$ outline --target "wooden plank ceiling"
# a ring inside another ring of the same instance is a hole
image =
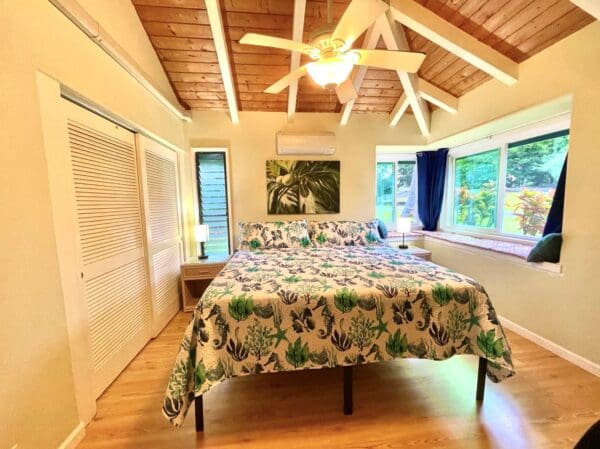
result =
[[[203,0],[132,0],[143,25],[183,106],[188,109],[205,110],[227,110],[226,99],[205,6]],[[519,63],[592,22],[594,18],[567,0],[416,0],[436,14]],[[240,111],[287,111],[287,89],[278,95],[264,94],[263,90],[290,71],[290,53],[286,51],[239,44],[239,40],[247,31],[288,38],[292,38],[293,0],[221,0],[225,30],[227,37]],[[458,97],[489,79],[488,75],[409,29],[405,28],[411,50],[424,52],[427,56],[419,72],[420,77]],[[353,110],[359,112],[389,113],[403,92],[395,71],[368,69]],[[306,76],[299,81],[297,112],[331,112],[341,110],[335,93],[322,89]],[[308,41],[312,31],[326,23],[326,0],[307,0],[303,41]],[[350,0],[333,0],[333,20],[338,21]],[[381,39],[377,47],[385,48]]]

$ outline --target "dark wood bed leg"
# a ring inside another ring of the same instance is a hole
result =
[[[481,357],[479,358],[478,371],[477,383],[476,400],[479,401],[483,401],[484,397],[487,366],[487,359]]]
[[[196,397],[194,401],[195,407],[195,418],[196,432],[202,432],[204,429],[203,403],[203,399],[202,395]]]
[[[353,366],[347,366],[343,368],[344,390],[344,415],[353,415]]]

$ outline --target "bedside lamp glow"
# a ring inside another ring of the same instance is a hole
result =
[[[196,224],[194,227],[194,238],[196,242],[200,244],[200,251],[197,259],[205,259],[209,257],[204,252],[204,242],[208,241],[209,233],[209,226],[205,224]]]
[[[396,222],[397,228],[397,232],[402,234],[402,244],[398,246],[401,249],[406,249],[409,247],[405,243],[405,234],[410,233],[411,229],[411,221],[412,221],[411,217],[398,217]]]

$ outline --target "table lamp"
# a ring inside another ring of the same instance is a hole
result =
[[[396,222],[397,226],[397,232],[402,234],[402,243],[399,247],[399,249],[406,249],[409,247],[405,243],[405,233],[410,233],[411,229],[411,224],[412,220],[411,217],[398,217]]]
[[[194,228],[194,238],[196,242],[200,244],[200,251],[198,257],[199,261],[200,260],[208,258],[208,256],[204,252],[204,243],[208,240],[209,232],[209,226],[205,224],[196,224]]]

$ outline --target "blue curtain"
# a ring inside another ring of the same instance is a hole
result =
[[[442,207],[448,149],[444,148],[436,151],[417,152],[417,159],[418,181],[418,209],[419,217],[423,225],[423,229],[429,231],[436,231]]]
[[[566,157],[559,177],[555,193],[543,232],[543,236],[552,233],[562,233],[562,227],[564,208],[565,187],[566,181],[567,157]]]

